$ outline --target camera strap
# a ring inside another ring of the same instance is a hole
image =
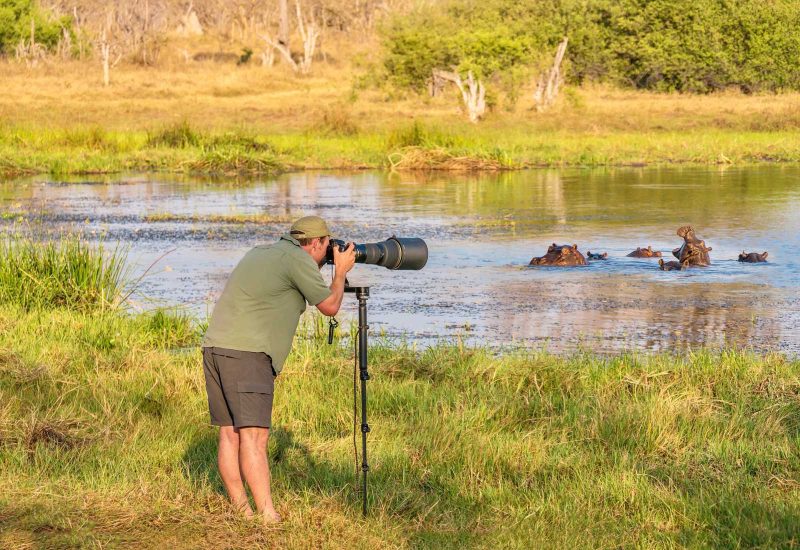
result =
[[[328,345],[333,344],[334,335],[335,329],[339,324],[335,317],[330,317],[329,320]]]

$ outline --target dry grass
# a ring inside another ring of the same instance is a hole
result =
[[[193,63],[163,67],[120,66],[113,73],[112,85],[105,89],[100,83],[98,66],[76,62],[32,70],[10,61],[2,65],[4,93],[0,97],[0,118],[6,125],[57,128],[93,126],[113,130],[151,129],[155,126],[184,120],[201,129],[227,129],[243,127],[272,132],[301,131],[326,124],[342,134],[379,130],[417,119],[432,123],[454,124],[463,121],[456,95],[435,99],[384,89],[353,90],[358,70],[318,63],[311,78],[296,77],[284,67],[267,68],[209,63]],[[748,96],[733,92],[703,96],[635,92],[602,87],[571,89],[551,113],[539,114],[531,109],[525,92],[515,107],[500,104],[481,126],[493,128],[524,127],[532,131],[561,131],[600,135],[607,132],[650,132],[707,129],[750,131],[797,130],[800,126],[800,94]]]

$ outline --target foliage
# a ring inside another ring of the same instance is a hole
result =
[[[62,37],[65,30],[72,35],[72,22],[69,16],[57,18],[41,9],[34,0],[0,0],[0,55],[11,53],[21,40],[29,41],[31,36],[31,22],[33,21],[35,32],[35,41],[49,50],[54,49]]]
[[[384,28],[385,66],[397,85],[422,88],[434,68],[452,68],[464,72],[470,69],[484,78],[518,71],[520,67],[535,69],[552,56],[557,42],[565,35],[571,40],[566,54],[571,70],[567,73],[572,81],[603,80],[632,87],[662,91],[707,92],[734,86],[748,92],[760,90],[800,89],[800,73],[795,69],[800,57],[800,11],[795,0],[695,0],[690,10],[682,0],[549,0],[521,3],[510,0],[454,0],[419,11],[409,17],[396,17]]]

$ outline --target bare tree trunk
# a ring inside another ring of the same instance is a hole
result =
[[[104,86],[109,86],[110,82],[110,46],[107,41],[106,32],[105,30],[102,32],[100,46],[103,71],[103,82]]]
[[[474,78],[472,71],[469,71],[466,82],[462,80],[461,76],[458,73],[435,69],[434,68],[433,75],[434,82],[449,81],[454,83],[458,88],[462,95],[462,99],[466,108],[470,122],[477,123],[480,118],[485,114],[485,88],[482,82]]]
[[[290,34],[289,25],[288,0],[279,0],[279,20],[278,43],[288,49],[289,47],[289,32]]]
[[[262,37],[269,47],[279,52],[295,73],[306,75],[310,73],[313,57],[320,34],[319,26],[311,19],[305,21],[303,17],[300,2],[296,1],[296,14],[298,25],[298,29],[303,40],[303,55],[299,63],[294,60],[288,47],[280,42],[280,38],[276,41],[268,34],[263,34]],[[262,64],[269,65],[270,59],[270,53],[266,53],[262,55]]]
[[[542,112],[551,106],[557,97],[562,80],[560,68],[567,47],[568,39],[566,36],[559,45],[555,56],[553,65],[550,70],[540,75],[537,84],[533,99],[537,111]]]
[[[306,76],[310,71],[317,40],[320,34],[319,28],[312,18],[306,23],[304,23],[299,0],[296,0],[296,12],[298,23],[298,27],[303,40],[304,50],[304,55],[300,65],[300,72]]]

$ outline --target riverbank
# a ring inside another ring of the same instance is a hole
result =
[[[299,339],[279,383],[270,453],[277,506],[287,523],[270,530],[236,517],[227,507],[215,469],[215,429],[209,427],[196,333],[184,319],[166,314],[130,316],[60,310],[29,312],[8,304],[0,307],[0,540],[2,547],[97,545],[191,548],[267,544],[271,547],[301,548],[349,545],[357,548],[607,546],[684,547],[781,547],[796,539],[800,510],[800,463],[796,451],[800,412],[797,405],[799,364],[778,355],[697,352],[685,357],[628,355],[611,359],[585,355],[563,357],[528,351],[499,357],[447,343],[420,353],[403,346],[374,345],[371,349],[370,415],[371,515],[362,520],[354,480],[352,428],[352,352],[349,338],[328,347],[324,329]]]
[[[796,133],[800,125],[800,94],[749,96],[732,93],[703,96],[633,92],[599,87],[567,88],[558,104],[548,113],[537,113],[528,105],[525,93],[513,103],[500,97],[485,121],[475,126],[465,121],[456,96],[430,98],[377,85],[366,86],[361,72],[321,66],[312,77],[298,78],[276,68],[222,66],[200,63],[161,68],[119,67],[109,87],[98,86],[96,67],[83,62],[30,70],[18,64],[3,63],[5,93],[0,99],[0,172],[6,177],[28,173],[85,174],[140,170],[154,170],[205,173],[263,173],[307,169],[502,170],[546,166],[600,166],[682,164],[716,164],[800,161]]]

